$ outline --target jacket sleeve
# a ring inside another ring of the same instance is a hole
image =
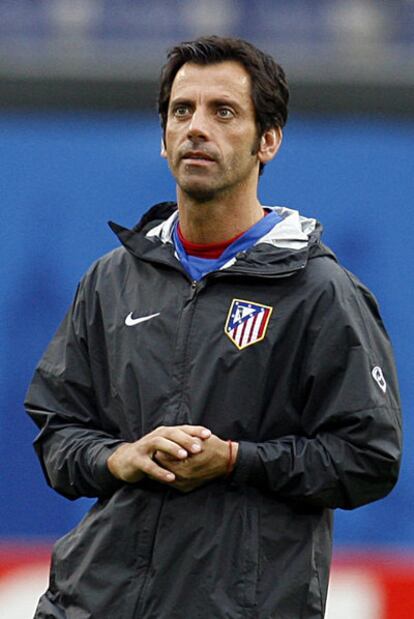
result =
[[[98,401],[95,393],[89,357],[87,332],[85,316],[85,305],[81,287],[79,287],[74,302],[46,351],[37,368],[26,397],[25,405],[28,413],[40,429],[34,445],[42,466],[48,484],[58,492],[70,499],[75,499],[81,496],[94,497],[103,497],[112,494],[122,483],[111,475],[106,465],[106,460],[114,449],[123,441],[102,423]]]
[[[299,388],[302,394],[301,429],[300,435],[283,436],[262,443],[240,442],[233,482],[252,484],[275,493],[280,497],[313,507],[342,508],[351,509],[384,497],[393,488],[398,476],[401,451],[401,422],[397,380],[391,347],[374,298],[352,275],[345,273],[340,287],[332,285],[329,292],[324,295],[307,329],[307,342]]]

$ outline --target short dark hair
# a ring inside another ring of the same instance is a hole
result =
[[[213,64],[231,60],[239,62],[249,74],[251,79],[251,92],[259,138],[267,130],[274,127],[283,128],[287,120],[288,110],[289,91],[284,70],[271,56],[263,52],[250,43],[241,39],[215,36],[213,35],[182,43],[172,48],[167,54],[167,62],[162,69],[161,74],[158,102],[158,110],[164,135],[166,129],[169,104],[172,86],[176,75],[181,67],[188,62],[203,65]],[[264,165],[260,164],[260,174]]]

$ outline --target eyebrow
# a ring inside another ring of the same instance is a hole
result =
[[[240,108],[240,104],[236,101],[233,99],[229,97],[228,98],[224,97],[218,97],[214,99],[213,98],[212,103],[217,106],[222,105],[229,105],[233,107],[238,109]]]
[[[190,104],[192,103],[190,99],[183,97],[178,97],[174,99],[171,98],[169,104],[170,108],[173,105],[179,105]]]

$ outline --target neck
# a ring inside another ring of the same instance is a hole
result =
[[[236,196],[233,192],[229,197],[223,196],[219,199],[215,198],[210,201],[201,202],[189,196],[177,188],[177,200],[179,212],[180,227],[184,238],[192,243],[204,244],[211,243],[221,243],[244,232],[260,220],[263,216],[263,209],[256,195],[249,198],[245,195]]]

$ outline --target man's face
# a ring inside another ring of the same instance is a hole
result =
[[[178,72],[173,83],[169,105],[165,137],[165,149],[162,154],[168,159],[170,169],[182,191],[197,200],[204,201],[216,198],[249,181],[257,182],[259,164],[256,152],[258,140],[253,103],[251,96],[251,83],[249,75],[242,65],[234,61],[226,61],[210,65],[184,64]]]

